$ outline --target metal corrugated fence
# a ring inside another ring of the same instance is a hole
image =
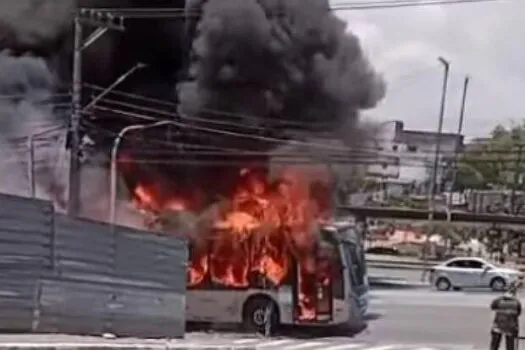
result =
[[[105,332],[138,337],[180,337],[184,336],[187,245],[185,241],[177,238],[157,235],[153,233],[81,219],[75,219],[54,213],[52,205],[48,202],[0,194],[0,311],[0,330],[98,334]]]

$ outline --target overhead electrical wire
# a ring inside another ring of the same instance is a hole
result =
[[[341,2],[327,8],[327,11],[331,11],[335,12],[339,11],[358,10],[388,9],[414,7],[423,7],[427,6],[465,4],[499,2],[508,1],[510,0],[422,0],[418,1],[410,0],[392,0],[388,1],[348,2]],[[112,16],[127,18],[158,19],[197,17],[201,16],[201,11],[195,10],[187,10],[184,8],[85,8],[80,11],[99,13],[105,13]]]
[[[239,161],[239,158],[246,156],[264,156],[271,159],[271,163],[296,164],[316,164],[359,165],[377,165],[377,159],[370,158],[363,154],[359,155],[343,154],[332,154],[328,155],[324,154],[320,157],[306,155],[301,153],[285,152],[255,152],[232,148],[213,146],[205,146],[201,144],[194,144],[182,142],[167,142],[171,145],[176,145],[183,150],[177,155],[194,156],[210,156],[214,159],[197,159],[193,160],[181,159],[156,159],[148,155],[147,159],[134,159],[131,161],[136,163],[161,164],[209,165],[234,165],[243,164],[247,161]],[[433,160],[429,157],[424,158],[416,156],[389,161],[387,165],[396,166],[412,166],[426,167],[425,162],[430,162]],[[488,164],[494,163],[499,164],[511,163],[515,165],[515,159],[502,160],[500,159],[479,159],[479,163]],[[132,149],[134,155],[138,156],[143,155],[143,149]],[[515,170],[515,166],[507,167],[509,171]],[[473,158],[469,163],[477,163]],[[216,151],[205,150],[206,147]],[[235,154],[229,154],[224,152],[235,152]],[[157,156],[163,154],[156,151]],[[54,131],[58,129],[51,129],[47,131]],[[198,150],[190,150],[190,148],[195,148]],[[219,156],[224,159],[218,160]],[[451,168],[450,166],[444,168]]]
[[[304,127],[305,122],[296,122],[292,121],[267,118],[243,113],[244,114],[220,110],[203,108],[199,111],[213,115],[226,117],[241,118],[247,121],[251,121],[255,124],[261,124],[267,126],[287,126],[291,127],[296,126]],[[125,92],[114,88],[108,95],[112,95],[129,98],[158,105],[159,106],[170,107],[175,110],[179,107],[176,103],[164,100],[156,99],[133,93]],[[237,126],[253,128],[261,128],[255,125],[239,125],[239,122],[234,123],[220,120],[198,117],[189,117],[196,121],[206,121],[212,123],[227,125],[232,126]],[[320,122],[306,122],[306,125],[313,128],[321,127],[325,127],[329,124]],[[97,85],[89,84],[84,84],[85,87],[98,91],[104,91],[105,88]],[[109,98],[107,97],[102,100],[109,100]]]
[[[373,158],[368,160],[369,164],[387,163],[394,166],[397,158],[399,162],[408,161],[430,162],[435,158],[432,156],[426,156],[423,154],[405,155],[398,157],[391,155],[383,155],[379,152],[369,149],[367,154],[361,149],[356,149],[335,147],[317,143],[260,136],[239,133],[213,128],[204,127],[188,124],[181,122],[174,122],[174,124],[187,129],[194,129],[217,134],[258,140],[275,143],[286,143],[290,145],[306,146],[316,149],[321,149],[339,153],[323,153],[322,156],[327,157],[346,157],[347,160],[358,157],[366,157],[370,158],[371,153],[384,159]],[[488,163],[492,162],[499,163],[511,163],[516,161],[516,159],[492,159],[489,157],[479,157],[479,162],[483,162]],[[235,152],[241,152],[246,155],[252,155],[267,156],[272,154],[276,157],[280,156],[278,152],[261,152],[245,151],[236,149]],[[138,118],[143,117],[149,120],[149,117],[125,111],[100,107],[104,110],[125,114],[132,114]],[[200,152],[195,152],[195,154],[212,156],[219,155],[217,152],[204,151]],[[299,157],[307,156],[297,151],[297,153],[288,153],[282,154],[283,157],[290,156]],[[184,142],[170,142],[170,146],[177,146],[184,145]],[[476,158],[473,157],[469,160],[471,164],[476,162]],[[181,152],[190,156],[192,152]],[[144,144],[142,140],[142,149],[144,150]],[[502,150],[502,154],[506,153]]]
[[[235,123],[213,119],[202,118],[170,113],[169,111],[162,110],[141,105],[105,98],[104,98],[99,101],[103,107],[106,104],[119,111],[125,111],[122,107],[130,108],[145,114],[140,118],[145,118],[147,113],[152,113],[183,122],[187,120],[192,121],[202,122],[224,126],[231,126],[236,128],[240,128],[238,127],[260,131],[266,131],[267,128],[249,125],[243,126],[237,122]],[[472,150],[470,154],[481,153],[490,153],[509,154],[509,149],[493,149],[491,150]],[[349,148],[354,151],[366,151],[381,152],[380,148],[369,146],[363,146],[359,147]],[[445,151],[440,154],[447,156],[451,156],[455,154],[455,151]],[[372,138],[371,141],[393,141],[390,139]],[[433,150],[415,152],[419,154],[423,153],[434,154]],[[383,150],[384,153],[396,153],[393,151]],[[147,116],[153,120],[159,120],[161,119]],[[97,105],[93,107],[96,109],[101,107]],[[284,138],[280,141],[285,142]]]
[[[476,3],[490,3],[507,1],[509,0],[422,0],[417,2],[413,0],[401,1],[389,1],[351,2],[347,1],[343,3],[339,3],[331,6],[331,10],[335,11],[348,10],[361,10],[384,9],[394,8],[415,7],[421,7],[437,5],[471,4]]]
[[[171,113],[143,106],[112,100],[103,99],[101,102],[105,102],[111,107],[116,108],[112,111],[119,114],[126,111],[118,107],[125,107],[132,108],[136,111],[147,113],[153,113],[182,122],[187,121],[202,121],[213,124],[216,122],[221,125],[233,126],[237,128],[239,127],[239,123],[224,123],[219,121],[196,117],[184,116],[178,114],[175,116]],[[358,147],[350,147],[343,151],[364,151],[387,154],[388,152],[390,156],[395,156],[396,151],[390,150],[381,150],[380,148],[371,146],[360,146]],[[508,155],[514,153],[506,149],[493,149],[489,150],[473,150],[468,154],[484,154],[486,153]],[[427,154],[432,155],[436,152],[432,150],[421,150],[413,153],[422,154]],[[442,151],[440,156],[452,156],[457,153],[454,151]],[[257,130],[261,130],[265,131],[268,129],[253,127]],[[279,142],[286,142],[287,139],[283,138]],[[161,119],[150,117],[153,120],[161,120]],[[383,141],[393,141],[390,139],[383,139]],[[100,109],[100,106],[95,106],[94,109]],[[372,141],[378,141],[378,138],[373,138]],[[251,127],[247,127],[247,129],[252,129]]]
[[[126,107],[162,115],[172,118],[173,114],[167,111],[121,101],[104,98],[99,102],[104,102],[122,107]],[[178,106],[176,104],[166,101],[148,98],[140,95],[116,91],[112,91],[111,94],[115,94],[155,103],[162,104],[175,108]],[[239,127],[240,123],[234,123],[213,119],[185,116],[179,116],[179,120],[186,120],[213,123],[225,126],[232,126]],[[372,147],[356,147],[342,150],[342,152],[356,152],[361,151],[374,152],[380,156],[386,153],[391,157],[396,157],[395,152]],[[488,150],[472,150],[468,152],[471,155],[476,153],[486,155],[501,154],[517,156],[517,152],[510,151],[506,149],[490,149]],[[433,154],[433,151],[419,151],[414,156],[403,154],[399,155],[400,158],[413,158],[416,156],[421,156],[426,153]],[[232,116],[242,116],[238,114],[218,111],[208,111],[209,113]],[[245,128],[263,131],[267,129],[254,125],[244,125]],[[453,151],[442,152],[441,157],[450,157],[457,153]],[[261,117],[249,116],[253,120],[257,119],[259,123],[269,123],[265,120],[263,122]],[[385,139],[373,138],[373,141],[393,141],[390,139]],[[278,124],[282,121],[269,119],[270,123],[275,122]],[[101,89],[103,88],[90,85],[90,88],[96,88]],[[147,116],[141,114],[141,119],[148,118]],[[60,96],[69,96],[69,94],[57,94]],[[290,139],[280,139],[281,142],[285,142]],[[150,118],[151,120],[160,120],[157,118]],[[25,138],[19,138],[21,143]],[[56,129],[64,129],[64,127],[60,127]],[[37,138],[42,139],[42,135]],[[303,144],[309,144],[307,141]],[[291,122],[292,126],[295,123]],[[121,112],[124,110],[118,110]],[[288,122],[283,123],[288,124]]]
[[[146,102],[159,106],[159,108],[148,106],[139,105],[134,103],[117,100],[107,97],[100,99],[99,104],[92,107],[95,109],[106,103],[112,108],[124,111],[123,107],[130,108],[140,112],[140,119],[144,119],[147,113],[152,113],[161,116],[181,121],[190,121],[208,123],[213,125],[233,127],[239,129],[262,131],[266,131],[272,127],[303,127],[299,131],[304,131],[315,132],[317,128],[324,126],[324,123],[303,123],[265,118],[253,115],[249,115],[217,110],[207,109],[202,109],[203,112],[212,115],[239,118],[243,120],[254,122],[251,124],[244,124],[237,121],[233,122],[231,121],[177,114],[176,110],[178,106],[174,103],[168,101],[151,98],[141,95],[116,90],[112,90],[107,96],[115,95],[128,98],[139,101]],[[393,141],[388,138],[382,138],[372,137],[368,141],[376,142],[389,141]],[[88,87],[98,90],[103,90],[102,87],[89,84],[84,84]],[[160,108],[160,106],[174,108],[171,112]],[[156,118],[148,116],[149,120],[157,120]],[[366,147],[377,151],[379,148],[370,147]]]

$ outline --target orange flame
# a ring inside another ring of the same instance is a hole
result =
[[[321,277],[316,269],[316,260],[313,251],[317,238],[314,233],[316,225],[323,217],[325,213],[315,201],[310,198],[311,182],[304,173],[293,169],[286,169],[277,182],[269,183],[249,169],[242,169],[239,173],[242,180],[222,208],[203,214],[200,219],[199,229],[198,240],[192,242],[188,273],[188,287],[198,287],[207,281],[231,287],[246,288],[262,278],[275,286],[281,285],[293,271],[293,266],[297,266],[299,290],[299,303],[298,317],[302,320],[313,320],[316,316],[315,296],[317,292],[316,285]],[[160,203],[154,189],[139,183],[134,190],[135,203],[138,208],[152,211],[171,210],[184,210],[188,207],[181,198],[172,198]]]

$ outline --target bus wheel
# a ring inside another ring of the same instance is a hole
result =
[[[279,322],[279,318],[277,305],[270,298],[264,297],[254,297],[245,304],[243,315],[243,324],[249,330],[264,334],[269,333],[274,333]],[[269,316],[269,325],[267,322]]]

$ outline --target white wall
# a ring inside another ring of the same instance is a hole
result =
[[[399,163],[399,156],[393,149],[396,125],[395,121],[380,123],[375,139],[376,141],[374,147],[378,150],[379,156],[378,154],[377,164],[368,165],[367,173],[372,176],[392,178],[398,178],[400,170]]]

